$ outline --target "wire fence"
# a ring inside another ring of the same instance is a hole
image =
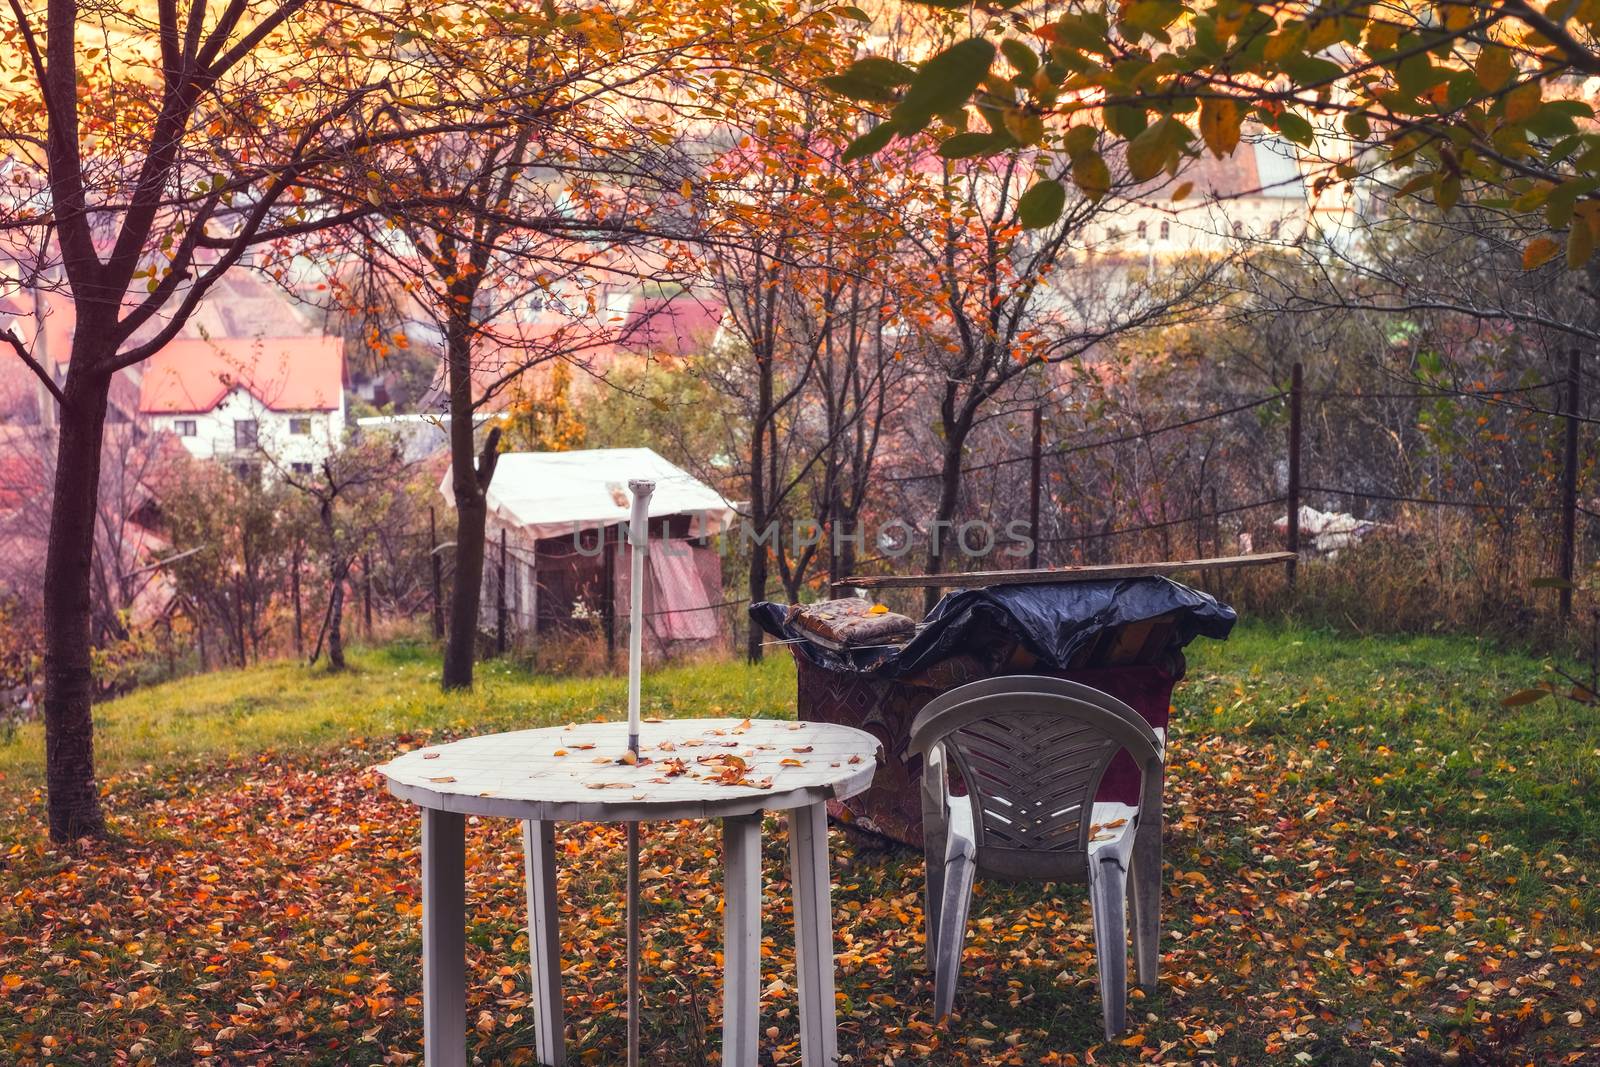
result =
[[[1574,350],[1566,377],[1519,384],[1458,388],[1434,386],[1373,390],[1305,389],[1301,367],[1295,366],[1290,387],[1260,395],[1237,397],[1235,403],[1121,433],[1043,445],[1036,430],[1033,448],[962,466],[960,481],[971,492],[975,477],[1024,463],[1038,473],[1053,459],[1080,457],[1186,430],[1190,431],[1275,405],[1281,444],[1272,450],[1269,424],[1258,425],[1251,440],[1263,443],[1287,471],[1279,492],[1219,502],[1215,485],[1184,500],[1156,494],[1155,505],[1137,498],[1130,502],[1135,511],[1155,510],[1136,521],[1115,522],[1114,508],[1106,504],[1097,515],[1071,520],[1077,529],[1047,530],[1045,523],[1060,516],[1041,515],[1035,502],[1029,528],[1030,539],[1038,545],[1071,548],[1075,556],[1050,562],[1092,562],[1109,554],[1109,544],[1152,534],[1164,535],[1154,551],[1173,548],[1165,534],[1179,528],[1192,527],[1197,554],[1209,539],[1211,549],[1221,549],[1220,519],[1270,508],[1284,508],[1266,533],[1282,537],[1282,547],[1299,554],[1309,546],[1301,535],[1301,516],[1309,495],[1384,507],[1394,506],[1557,517],[1561,529],[1554,558],[1563,615],[1568,614],[1575,562],[1577,517],[1600,518],[1600,513],[1577,501],[1580,428],[1600,421],[1582,411],[1579,361]],[[1329,406],[1388,402],[1422,404],[1432,401],[1450,401],[1511,410],[1552,423],[1566,435],[1559,459],[1558,492],[1545,499],[1533,498],[1529,487],[1479,487],[1476,495],[1451,494],[1448,480],[1431,485],[1329,485],[1324,478],[1304,478],[1306,439],[1305,406],[1315,403],[1326,417]],[[946,477],[942,471],[892,473],[883,481],[907,488]],[[892,564],[899,558],[881,555],[860,561],[863,569]],[[1241,551],[1269,547],[1243,532]],[[1541,392],[1550,398],[1548,405],[1537,400]],[[1029,486],[1036,499],[1040,488]],[[1169,514],[1175,506],[1185,513]]]
[[[1212,438],[1261,448],[1256,465],[1288,470],[1267,493],[1248,494],[1249,482],[1233,479],[1234,499],[1220,499],[1216,483],[1190,496],[1121,502],[1122,522],[1110,505],[1092,517],[1030,516],[1029,540],[1047,550],[1045,564],[1105,561],[1116,551],[1118,562],[1128,562],[1142,551],[1160,554],[1193,544],[1196,555],[1223,554],[1225,518],[1242,551],[1283,547],[1299,556],[1313,547],[1301,532],[1301,514],[1308,497],[1332,498],[1384,508],[1454,509],[1471,514],[1530,514],[1558,517],[1562,532],[1556,555],[1556,577],[1571,585],[1574,567],[1577,517],[1600,518],[1576,499],[1579,428],[1596,421],[1579,408],[1579,372],[1575,356],[1568,377],[1519,385],[1461,388],[1426,387],[1385,390],[1306,389],[1297,365],[1289,387],[1253,396],[1233,396],[1232,402],[1122,432],[1044,443],[1037,434],[1032,448],[964,464],[959,473],[965,487],[1007,486],[1011,481],[986,476],[1027,463],[1033,471],[1063,472],[1062,464],[1168,436],[1224,426],[1226,420],[1270,411],[1237,433],[1212,434]],[[1337,461],[1332,455],[1307,456],[1306,407],[1313,404],[1324,417],[1332,405],[1417,404],[1443,400],[1508,409],[1551,421],[1566,434],[1558,497],[1544,500],[1482,488],[1477,496],[1451,492],[1448,482],[1401,485],[1327,484],[1327,477],[1304,476],[1308,469]],[[590,607],[547,627],[542,619],[521,633],[513,604],[508,609],[504,566],[520,565],[537,575],[537,560],[515,546],[498,549],[491,543],[484,571],[482,627],[502,649],[572,639],[600,640],[613,655],[625,631],[615,601],[605,611]],[[652,608],[645,613],[652,626],[669,616],[716,615],[719,647],[730,647],[741,639],[750,598],[729,593],[701,604]],[[441,602],[444,582],[438,560],[453,555],[434,532],[428,557],[434,561],[431,612],[437,633],[448,607]],[[878,482],[909,492],[945,476],[940,470],[883,473]],[[907,555],[885,553],[854,560],[855,574],[905,568]],[[539,595],[567,596],[571,589],[541,589]],[[1265,524],[1246,517],[1271,508]],[[1570,612],[1570,591],[1562,592],[1562,612]],[[1536,401],[1542,391],[1551,398],[1548,405]],[[1145,462],[1155,464],[1161,459],[1152,452]]]

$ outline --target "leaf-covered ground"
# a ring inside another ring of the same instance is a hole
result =
[[[1600,724],[1592,711],[1550,704],[1502,710],[1493,698],[1536,675],[1538,665],[1454,639],[1368,641],[1250,627],[1225,646],[1198,650],[1177,704],[1170,784],[1161,990],[1133,997],[1129,1037],[1109,1046],[1101,1039],[1089,915],[1082,887],[980,885],[954,1025],[934,1028],[922,954],[921,857],[873,850],[833,835],[842,1050],[856,1064],[1306,1063],[1541,1064],[1600,1062],[1600,792]],[[105,794],[118,838],[79,850],[51,849],[38,831],[41,799],[19,759],[6,769],[0,907],[0,1061],[23,1063],[420,1063],[417,817],[386,794],[369,768],[404,747],[483,728],[610,713],[620,692],[605,684],[489,678],[494,710],[426,692],[427,658],[399,650],[366,655],[351,686],[367,693],[414,691],[385,705],[390,732],[338,741],[314,698],[325,680],[288,667],[222,677],[216,687],[265,716],[296,703],[323,740],[250,754],[207,718],[165,760],[128,739],[168,701],[167,718],[215,713],[193,681],[104,709],[109,734],[124,733]],[[720,876],[714,827],[655,825],[646,832],[647,1042],[658,1065],[716,1063],[720,1014]],[[621,1062],[621,852],[616,832],[574,825],[559,835],[568,1045],[583,1063]],[[469,826],[469,1045],[483,1062],[533,1062],[518,845],[514,826],[492,821]],[[780,824],[767,823],[763,1022],[776,1063],[798,1063],[791,935]],[[716,665],[674,671],[651,703],[667,715],[702,712],[715,702],[782,715],[792,682],[780,663],[757,670]],[[241,736],[270,738],[288,727],[245,722]]]

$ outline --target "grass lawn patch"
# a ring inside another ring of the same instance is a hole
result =
[[[1600,1062],[1599,835],[1600,715],[1568,704],[1502,708],[1496,697],[1538,675],[1538,663],[1463,638],[1358,639],[1249,625],[1226,645],[1197,646],[1173,716],[1161,989],[1132,995],[1127,1038],[1102,1040],[1088,904],[1082,888],[980,883],[953,1024],[936,1029],[923,962],[920,855],[867,849],[835,832],[833,849],[842,1051],[855,1064],[1550,1064]],[[347,677],[282,664],[174,682],[99,709],[112,841],[76,850],[50,848],[41,831],[37,736],[24,731],[0,752],[4,870],[0,870],[0,1061],[23,1063],[420,1063],[418,825],[416,811],[386,795],[370,768],[404,747],[469,733],[621,715],[622,681],[533,679],[491,664],[474,694],[440,696],[431,652],[400,647],[363,652]],[[715,826],[651,825],[645,833],[646,1045],[658,1065],[716,1063],[720,1018],[720,867]],[[620,829],[564,825],[558,837],[569,1048],[581,1063],[621,1062],[623,977]],[[519,846],[514,825],[488,819],[468,826],[469,1046],[483,1062],[533,1062]],[[777,657],[761,667],[708,663],[654,673],[644,694],[651,714],[793,714],[793,669]],[[766,824],[762,1024],[776,1063],[799,1063],[791,925],[780,825]]]

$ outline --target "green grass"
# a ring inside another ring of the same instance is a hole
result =
[[[1332,756],[1315,764],[1320,775],[1359,781],[1369,791],[1372,814],[1403,809],[1431,825],[1479,830],[1524,849],[1542,849],[1566,841],[1576,855],[1600,856],[1600,709],[1551,699],[1520,707],[1504,707],[1499,699],[1546,677],[1543,662],[1489,642],[1456,636],[1381,636],[1358,638],[1326,631],[1286,630],[1246,624],[1225,643],[1197,642],[1188,677],[1175,696],[1177,728],[1191,735],[1212,732],[1305,745],[1327,740]]]
[[[842,1048],[855,1062],[964,1067],[993,1064],[1190,1063],[1429,1067],[1600,1061],[1600,711],[1560,701],[1505,708],[1498,699],[1543,677],[1538,659],[1470,638],[1351,636],[1244,624],[1227,643],[1197,642],[1175,703],[1167,780],[1161,988],[1132,995],[1128,1044],[1106,1046],[1100,1037],[1089,914],[1082,888],[979,882],[954,1024],[934,1027],[921,941],[922,859],[916,852],[868,849],[836,833],[833,846]],[[0,744],[0,901],[0,989],[0,1060],[7,1062],[246,1062],[375,1063],[419,1045],[416,816],[367,769],[404,746],[448,736],[622,715],[622,680],[531,677],[507,664],[484,664],[474,693],[440,694],[437,654],[423,646],[359,650],[345,675],[283,663],[171,682],[97,708],[97,747],[115,839],[80,851],[53,849],[42,835],[37,727]],[[646,836],[646,1050],[661,1067],[706,1063],[695,1049],[716,1049],[720,878],[714,826],[652,826]],[[483,1062],[529,1062],[531,1044],[517,829],[486,819],[469,829],[471,1047]],[[574,1062],[613,1063],[620,1057],[619,854],[616,829],[562,825],[560,832],[565,980]],[[759,666],[705,662],[651,671],[644,690],[650,714],[793,715],[794,669],[782,654]],[[783,836],[767,824],[763,984],[774,983],[762,1012],[786,1064],[798,1062]]]
[[[562,678],[534,676],[502,660],[478,664],[474,690],[447,694],[439,688],[440,662],[436,652],[425,646],[404,643],[349,653],[351,668],[341,673],[284,661],[190,677],[138,691],[95,708],[96,763],[102,774],[182,763],[236,759],[269,750],[288,753],[333,750],[358,738],[382,738],[417,729],[479,733],[625,715],[626,679],[614,677]],[[793,713],[793,670],[787,656],[778,656],[753,669],[736,662],[706,662],[651,670],[641,690],[644,713],[668,716],[737,714],[767,716]],[[40,723],[29,723],[0,745],[0,774],[14,786],[35,787],[42,781],[43,733]]]
[[[1330,632],[1242,624],[1226,644],[1201,640],[1191,647],[1189,677],[1176,694],[1178,731],[1220,730],[1255,738],[1336,744],[1342,773],[1376,781],[1374,800],[1459,825],[1509,834],[1521,847],[1557,838],[1600,849],[1600,711],[1550,699],[1524,708],[1504,709],[1497,698],[1543,676],[1538,660],[1469,638],[1432,636],[1355,638]],[[142,690],[96,707],[96,760],[101,773],[243,758],[264,751],[291,753],[334,750],[358,738],[382,738],[418,729],[477,733],[622,715],[626,683],[619,677],[563,678],[532,675],[503,661],[481,663],[473,692],[445,693],[438,688],[439,656],[428,646],[403,643],[351,653],[351,669],[340,674],[287,661],[196,676]],[[642,691],[646,713],[667,716],[724,714],[792,716],[795,675],[788,655],[774,655],[755,668],[731,661],[671,666],[648,672]],[[13,788],[36,788],[42,780],[43,728],[31,722],[0,744],[0,775]]]

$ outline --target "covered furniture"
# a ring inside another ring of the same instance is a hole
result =
[[[1163,577],[989,587],[952,592],[944,597],[903,647],[838,652],[818,645],[787,621],[787,605],[757,604],[750,612],[765,630],[788,641],[797,664],[797,712],[801,719],[852,726],[874,733],[884,745],[886,760],[869,791],[829,806],[832,813],[846,828],[920,848],[922,812],[919,787],[923,759],[910,748],[911,725],[919,712],[935,697],[968,682],[1005,675],[1033,674],[1065,678],[1107,693],[1136,710],[1157,732],[1167,727],[1172,691],[1185,672],[1184,647],[1196,637],[1226,639],[1235,621],[1235,611],[1204,592]],[[1108,772],[1098,799],[1138,802],[1138,768],[1124,756]]]
[[[971,682],[935,698],[917,717],[911,732],[911,749],[925,760],[922,781],[928,959],[935,975],[936,1016],[943,1020],[953,1006],[974,878],[979,874],[1006,879],[1088,883],[1106,1036],[1111,1039],[1126,1029],[1126,900],[1132,897],[1137,975],[1140,985],[1152,989],[1157,979],[1164,749],[1162,740],[1134,709],[1102,692],[1062,678],[1022,675]],[[1122,753],[1139,769],[1139,791],[1134,803],[1095,800],[1104,776]],[[951,789],[953,780],[964,786],[964,796]]]

